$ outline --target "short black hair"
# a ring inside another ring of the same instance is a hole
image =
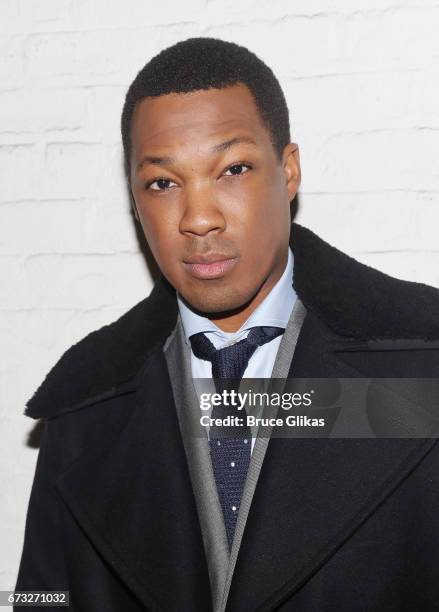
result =
[[[122,113],[121,126],[126,174],[129,179],[131,147],[130,126],[136,103],[145,97],[155,97],[171,93],[183,93],[214,88],[223,88],[241,83],[247,86],[252,94],[264,124],[268,128],[273,146],[280,160],[283,149],[290,141],[289,112],[283,92],[277,79],[270,68],[250,50],[234,43],[207,37],[197,37],[181,41],[163,50],[155,56],[141,69],[128,89]]]

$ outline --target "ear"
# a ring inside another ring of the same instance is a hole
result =
[[[290,202],[294,199],[300,185],[301,179],[300,158],[298,145],[295,143],[290,143],[284,147],[282,155],[282,162],[285,175],[288,193]]]

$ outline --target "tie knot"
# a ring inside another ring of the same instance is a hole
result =
[[[241,379],[248,364],[250,358],[258,347],[272,340],[284,332],[282,328],[267,326],[259,326],[251,329],[247,337],[233,344],[217,350],[207,336],[202,332],[192,335],[190,338],[192,349],[195,356],[212,363],[212,374],[213,378],[226,378]]]
[[[189,338],[194,355],[199,358],[207,361],[211,361],[214,355],[217,351],[212,343],[206,335],[202,332],[193,335]]]

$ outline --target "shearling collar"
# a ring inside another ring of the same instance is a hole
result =
[[[292,226],[290,244],[294,254],[294,288],[305,306],[338,335],[360,340],[381,339],[385,340],[408,339],[439,340],[439,290],[423,284],[398,280],[358,262],[325,242],[308,229],[295,223]],[[175,291],[162,276],[156,283],[151,294],[114,322],[91,333],[67,350],[48,374],[27,405],[25,414],[34,418],[58,414],[73,406],[77,407],[111,393],[115,386],[128,382],[139,371],[148,353],[163,343],[174,328],[178,312]]]

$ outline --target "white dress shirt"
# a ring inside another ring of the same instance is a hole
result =
[[[209,319],[198,314],[188,307],[177,293],[177,301],[184,332],[186,343],[191,346],[189,339],[191,335],[202,332],[208,337],[216,349],[223,348],[246,337],[252,327],[261,326],[272,326],[286,329],[297,296],[293,287],[293,253],[289,247],[287,263],[283,274],[268,294],[236,332],[227,332],[223,331]],[[258,347],[251,357],[242,378],[270,378],[282,336],[281,335]],[[193,379],[204,378],[212,378],[212,362],[196,357],[191,350],[191,367]],[[256,438],[252,438],[252,452]]]

